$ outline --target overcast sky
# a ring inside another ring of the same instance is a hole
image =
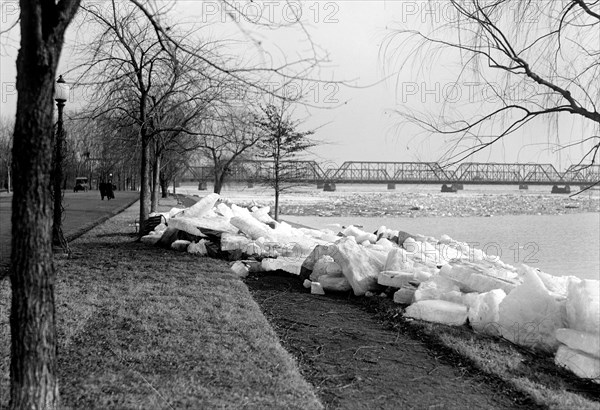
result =
[[[291,10],[290,4],[297,5],[301,3],[271,2],[238,2],[249,15],[260,13],[263,18],[280,21],[292,19],[298,10],[313,41],[329,54],[330,63],[318,73],[323,82],[313,84],[308,95],[309,103],[324,108],[308,110],[306,128],[318,128],[316,137],[326,143],[317,150],[322,160],[340,164],[344,161],[436,161],[449,146],[440,138],[429,138],[415,127],[399,127],[401,119],[394,113],[400,106],[435,113],[444,99],[457,67],[455,62],[440,59],[439,64],[429,70],[400,69],[398,62],[385,61],[380,57],[390,57],[393,50],[388,50],[382,54],[382,45],[391,28],[400,26],[417,29],[424,26],[444,22],[445,13],[450,12],[446,2],[410,1],[302,1],[302,7]],[[550,162],[558,165],[559,155],[548,150],[545,143],[556,138],[556,133],[548,137],[548,123],[537,122],[520,134],[511,137],[491,150],[479,154],[472,160],[503,162]],[[245,36],[230,19],[237,12],[225,9],[219,1],[186,0],[177,2],[177,20],[206,25],[213,35],[231,35],[236,29],[241,39]],[[18,32],[14,29],[8,40],[4,35],[2,42],[1,82],[2,88],[1,115],[14,115],[16,100],[14,87]],[[287,30],[262,30],[247,24],[242,26],[253,31],[254,35],[263,40],[265,45],[276,43],[289,58],[307,51],[307,43],[297,41],[301,33]],[[71,27],[59,68],[59,73],[66,71],[76,65],[70,46],[76,38],[85,35],[85,30],[75,30]],[[476,87],[462,84],[456,107],[464,106],[466,111],[474,109],[464,102],[473,94],[484,92]],[[2,0],[2,29],[11,22],[16,13],[17,2]],[[558,133],[562,141],[568,140],[570,134],[581,132],[579,126],[562,118]],[[561,167],[573,162],[581,152],[580,148],[560,153]],[[350,87],[327,81],[331,79],[360,87]]]

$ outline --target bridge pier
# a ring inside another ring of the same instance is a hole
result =
[[[528,190],[528,185],[526,184],[519,184],[519,190]]]
[[[453,187],[457,190],[464,190],[464,185],[460,183],[455,183],[451,185],[453,186],[451,187]]]
[[[198,185],[198,190],[202,191],[207,190],[207,183],[204,181],[200,181]]]
[[[563,186],[565,187],[560,187],[557,185],[553,185],[551,192],[551,193],[556,194],[568,194],[572,191],[570,191],[570,186],[568,185]]]
[[[388,183],[387,185],[387,189],[390,190],[395,190],[396,188],[396,184],[394,183]]]
[[[253,181],[248,181],[247,186],[249,188],[254,188],[254,184]]]
[[[328,183],[324,183],[323,191],[328,192],[335,192],[336,190],[336,184],[332,182]]]
[[[324,187],[324,182],[317,182],[317,189],[323,189]]]

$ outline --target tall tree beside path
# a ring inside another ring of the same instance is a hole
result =
[[[17,87],[18,94],[13,147],[13,168],[14,188],[12,212],[12,243],[10,277],[12,292],[10,323],[11,331],[11,385],[10,408],[15,409],[56,409],[59,404],[57,373],[54,293],[55,277],[51,244],[52,226],[52,204],[50,198],[50,176],[54,138],[53,128],[54,92],[57,66],[61,54],[65,32],[79,6],[80,0],[41,1],[20,0],[20,48],[17,60]]]
[[[262,112],[255,122],[260,131],[261,137],[256,146],[256,156],[273,161],[269,178],[265,182],[274,189],[275,198],[274,213],[274,219],[278,221],[279,211],[279,198],[281,193],[293,185],[291,180],[296,169],[290,161],[299,159],[309,149],[318,144],[309,138],[315,131],[299,131],[300,121],[293,120],[289,104],[282,100],[279,105],[271,104],[262,107]]]
[[[557,138],[548,137],[547,145],[556,151],[579,147],[578,161],[582,168],[597,162],[600,148],[600,63],[600,2],[593,0],[448,0],[441,17],[421,16],[426,23],[414,29],[407,28],[406,21],[389,37],[383,47],[386,57],[401,64],[403,104],[397,111],[406,123],[419,125],[427,134],[447,139],[450,145],[446,155],[448,162],[455,163],[491,146],[501,144],[510,136],[528,125],[554,124]],[[447,68],[454,58],[455,66],[453,78],[447,78],[444,89],[438,84],[406,82],[407,70],[416,69],[420,78],[437,72],[441,55]],[[435,109],[414,110],[405,95],[412,93],[424,100],[426,90],[434,90],[445,104],[438,104]],[[576,127],[582,131],[560,133],[560,118],[577,121]]]

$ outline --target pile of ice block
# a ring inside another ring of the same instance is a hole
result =
[[[523,346],[555,353],[556,363],[569,369],[579,376],[600,382],[600,283],[596,280],[584,280],[570,276],[556,277],[524,265],[518,268],[504,263],[497,257],[443,235],[440,239],[391,230],[383,227],[371,234],[351,225],[338,233],[332,231],[293,227],[285,222],[276,222],[269,215],[269,207],[250,209],[233,204],[216,194],[210,194],[188,209],[173,209],[164,215],[167,222],[159,226],[141,241],[201,255],[211,255],[235,260],[232,270],[244,277],[250,271],[283,271],[302,276],[306,287],[313,293],[321,295],[332,291],[353,291],[355,295],[392,295],[395,302],[406,306],[404,317],[452,325],[468,325],[475,331],[501,337]]]

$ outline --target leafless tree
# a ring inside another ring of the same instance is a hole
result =
[[[12,173],[14,177],[14,188],[12,212],[12,243],[10,276],[12,293],[11,312],[11,392],[10,407],[16,409],[28,408],[37,409],[56,409],[59,398],[57,375],[54,293],[55,274],[51,247],[52,217],[50,195],[50,174],[52,159],[53,135],[53,96],[57,66],[61,53],[66,29],[79,7],[79,0],[62,0],[57,2],[27,1],[20,1],[21,45],[17,60],[17,84],[18,98],[14,133]]]
[[[256,147],[255,153],[257,157],[272,161],[272,168],[268,173],[268,177],[261,182],[271,186],[274,190],[275,195],[274,214],[274,219],[278,221],[279,211],[279,200],[281,193],[297,184],[296,180],[298,170],[293,160],[298,160],[311,148],[317,145],[317,142],[309,138],[315,131],[299,131],[301,122],[292,118],[293,113],[292,106],[283,100],[279,105],[268,104],[261,107],[261,112],[254,122],[259,130],[260,139]]]
[[[10,193],[12,189],[11,173],[12,159],[12,155],[11,151],[13,136],[14,124],[13,120],[2,116],[0,119],[0,183],[3,185],[0,188],[6,188]]]
[[[457,75],[452,81],[458,87],[469,84],[480,88],[469,94],[469,107],[460,107],[452,101],[455,97],[456,87],[447,88],[446,103],[436,112],[418,112],[405,105],[396,110],[406,122],[420,125],[429,135],[450,136],[451,144],[444,159],[451,163],[456,163],[503,140],[539,118],[563,118],[565,113],[576,116],[593,131],[574,140],[552,143],[557,150],[579,145],[584,150],[579,163],[581,167],[597,162],[600,145],[600,113],[597,105],[600,100],[600,43],[597,36],[600,31],[600,3],[596,1],[577,0],[551,1],[525,0],[449,0],[440,22],[428,25],[429,29],[410,30],[402,26],[390,36],[382,49],[386,58],[401,62],[399,75],[404,79],[408,70],[416,67],[424,79],[428,73],[426,68],[439,66],[437,59],[443,56],[446,65],[453,57],[458,62]]]
[[[202,138],[202,142],[199,152],[199,164],[210,164],[215,193],[220,193],[224,183],[234,164],[248,154],[261,138],[259,131],[254,122],[254,114],[246,109],[231,107],[226,107],[226,111],[221,113],[215,113],[212,119],[205,122],[204,127],[205,134]]]

